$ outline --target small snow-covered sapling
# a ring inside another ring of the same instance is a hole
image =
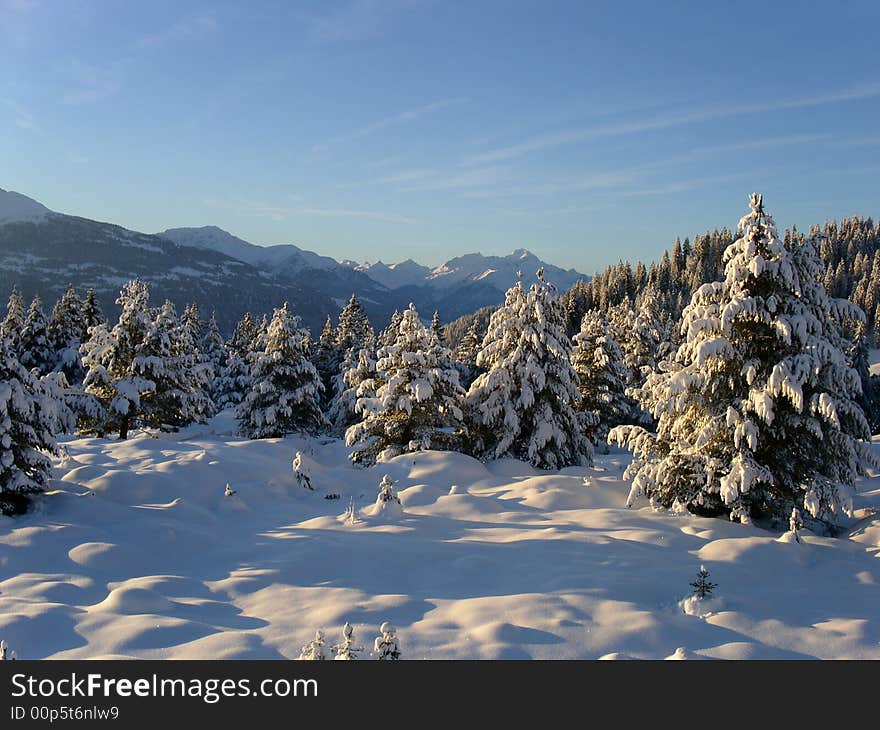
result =
[[[343,628],[343,642],[333,647],[335,654],[335,660],[357,660],[357,653],[363,651],[363,647],[354,647],[353,628],[347,621]]]
[[[323,631],[317,630],[314,639],[310,641],[301,649],[300,660],[327,660],[324,647],[325,645],[325,637]]]
[[[381,636],[377,637],[374,642],[374,654],[376,654],[378,660],[398,660],[400,656],[400,651],[395,629],[389,622],[384,622],[380,627]]]
[[[382,479],[379,485],[379,501],[384,502],[394,502],[401,503],[393,488],[393,482],[389,475],[385,474]]]
[[[353,497],[350,497],[349,504],[344,515],[344,520],[345,524],[351,525],[356,524],[358,520],[355,507],[353,501]]]
[[[695,589],[694,593],[698,598],[702,599],[709,595],[716,586],[718,585],[708,580],[709,576],[709,571],[705,569],[705,567],[701,565],[697,575],[697,579],[689,584]]]
[[[801,514],[797,507],[793,507],[789,522],[789,529],[794,535],[796,541],[800,542],[798,531],[804,527],[804,525]]]
[[[8,646],[4,640],[0,640],[0,661],[9,660],[14,660],[17,658],[15,652],[8,653]]]
[[[298,450],[292,463],[293,470],[300,485],[310,490],[315,490],[311,483],[311,479],[306,466],[303,462],[303,454]]]

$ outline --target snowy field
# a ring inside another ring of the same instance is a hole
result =
[[[624,451],[597,457],[595,466],[547,473],[511,459],[487,464],[456,453],[426,452],[367,469],[350,466],[343,443],[300,439],[249,441],[222,435],[235,425],[221,414],[208,426],[156,438],[141,433],[127,441],[88,439],[65,441],[69,455],[55,461],[53,492],[41,498],[34,513],[15,519],[0,517],[0,636],[23,658],[215,658],[292,659],[320,627],[335,644],[347,619],[355,626],[355,641],[369,649],[383,620],[396,624],[404,659],[723,658],[727,659],[880,658],[880,520],[872,512],[880,503],[880,479],[861,482],[855,521],[839,538],[774,533],[729,522],[624,507],[629,487],[620,477],[629,457]],[[404,512],[395,518],[371,515],[380,480],[386,472],[396,482]],[[718,585],[713,599],[686,614],[681,605],[701,563]],[[317,491],[309,492],[297,483],[290,463],[300,449]],[[342,516],[352,496],[361,521],[347,525]],[[238,493],[224,497],[226,482]]]

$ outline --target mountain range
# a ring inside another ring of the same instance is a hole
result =
[[[115,311],[114,301],[122,283],[136,276],[149,283],[153,304],[170,298],[180,309],[187,302],[196,302],[204,314],[215,310],[221,329],[228,334],[246,310],[260,315],[287,300],[313,332],[319,331],[328,313],[335,317],[352,293],[356,294],[376,326],[384,326],[393,311],[413,302],[425,318],[437,310],[446,322],[484,306],[499,304],[521,270],[526,285],[535,280],[535,272],[543,266],[547,277],[563,292],[585,275],[545,263],[524,248],[505,256],[463,255],[432,269],[409,259],[396,264],[343,262],[291,245],[257,246],[215,226],[170,229],[154,234],[135,232],[115,224],[55,212],[23,194],[0,189],[0,295],[4,300],[17,284],[26,298],[39,294],[48,310],[70,282],[79,290],[94,287],[107,314]]]

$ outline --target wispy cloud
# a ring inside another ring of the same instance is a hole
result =
[[[20,129],[30,131],[38,131],[39,129],[34,116],[27,108],[12,99],[0,97],[0,104],[12,112],[12,121],[14,125]]]
[[[411,225],[418,223],[416,219],[394,213],[366,210],[339,208],[332,208],[316,207],[308,205],[278,205],[256,202],[240,202],[234,206],[238,213],[245,216],[265,217],[278,221],[286,220],[291,218],[307,216],[326,218],[357,218]]]
[[[743,179],[753,179],[757,174],[754,170],[749,173],[745,173],[669,181],[653,187],[624,191],[620,194],[627,197],[655,196],[682,193]]]
[[[691,112],[662,114],[638,119],[633,121],[577,128],[540,135],[517,143],[468,157],[462,162],[466,165],[481,165],[510,160],[532,153],[607,137],[636,134],[703,122],[731,116],[738,116],[820,106],[875,97],[880,95],[880,84],[875,83],[824,94],[756,104],[724,104]]]
[[[0,19],[6,19],[25,14],[33,10],[37,5],[36,0],[0,0]]]
[[[98,101],[113,95],[119,91],[124,85],[126,67],[128,62],[124,59],[115,61],[104,66],[98,66],[85,62],[75,57],[70,62],[65,70],[70,80],[70,87],[62,94],[62,102],[69,104],[77,104]]]
[[[220,25],[212,14],[198,14],[184,17],[165,28],[141,38],[137,41],[136,45],[141,48],[148,48],[161,46],[173,42],[200,38],[216,32]]]
[[[306,41],[312,44],[319,44],[359,40],[377,35],[399,11],[422,4],[419,0],[352,0],[321,16],[307,19]]]
[[[457,97],[437,101],[392,115],[340,135],[323,143],[317,144],[312,147],[312,153],[320,153],[328,148],[336,145],[354,141],[369,136],[398,125],[408,123],[446,108],[466,103],[467,99],[463,97]]]

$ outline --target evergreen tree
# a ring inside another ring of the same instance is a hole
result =
[[[698,599],[703,599],[710,595],[713,589],[718,585],[708,580],[710,573],[705,567],[701,565],[697,575],[697,579],[690,584],[694,589],[694,594]]]
[[[112,329],[102,323],[91,327],[89,340],[80,347],[86,374],[83,382],[85,391],[97,397],[105,411],[105,419],[99,423],[84,421],[80,427],[102,434],[108,431],[118,431],[120,438],[125,439],[140,413],[142,395],[152,391],[154,384],[137,373],[134,368],[134,359],[140,355],[140,348],[151,325],[151,316],[148,307],[149,294],[147,285],[139,280],[131,280],[123,287],[116,302],[121,308],[119,319]]]
[[[380,347],[377,354],[376,375],[377,386],[374,393],[357,398],[356,410],[363,419],[349,428],[346,433],[346,445],[361,445],[350,454],[354,462],[369,463],[390,458],[399,454],[424,449],[449,449],[455,442],[456,434],[462,427],[461,405],[464,394],[448,350],[438,343],[433,347],[428,332],[422,324],[413,304],[401,316],[396,339],[393,343]]]
[[[342,643],[332,647],[336,655],[334,660],[356,660],[358,653],[364,650],[364,648],[355,646],[353,635],[353,628],[347,621],[343,628],[343,639]]]
[[[365,312],[354,294],[352,294],[350,299],[339,315],[337,330],[337,344],[343,355],[353,350],[357,352],[363,347],[368,340],[374,337],[372,328]]]
[[[233,336],[226,345],[226,358],[214,382],[213,391],[214,402],[218,411],[228,406],[237,406],[249,391],[253,382],[251,371],[251,362],[255,354],[255,343],[258,325],[249,311],[243,317],[236,326]]]
[[[24,326],[25,320],[24,306],[20,290],[15,285],[7,303],[6,315],[0,326],[0,338],[9,340],[11,346],[16,354],[19,354],[19,348],[22,330]]]
[[[378,660],[398,660],[401,654],[395,629],[389,622],[384,622],[379,628],[381,635],[377,637],[374,642],[374,652]]]
[[[378,342],[379,346],[383,346],[393,344],[396,340],[399,333],[399,328],[403,315],[397,310],[395,310],[392,315],[389,324],[386,329],[382,331],[378,338]]]
[[[372,398],[378,385],[377,381],[375,337],[371,333],[359,351],[355,352],[353,348],[349,350],[341,370],[341,385],[337,385],[338,395],[331,404],[328,417],[335,433],[343,434],[348,427],[360,420],[356,408],[358,398]]]
[[[0,514],[12,515],[24,512],[29,504],[29,496],[44,490],[51,476],[51,467],[47,454],[57,454],[55,434],[72,429],[71,416],[61,401],[54,397],[54,392],[20,364],[7,338],[0,338]]]
[[[72,384],[81,382],[84,374],[79,351],[86,329],[83,304],[78,298],[72,285],[69,285],[64,294],[54,306],[48,328],[50,342],[55,354],[54,368],[64,373],[68,382]]]
[[[42,306],[42,300],[37,296],[31,301],[21,334],[19,349],[21,354],[20,359],[22,365],[29,369],[35,369],[41,376],[51,372],[55,364],[55,353],[50,342],[47,319]]]
[[[605,444],[610,428],[631,421],[634,409],[632,402],[626,394],[627,371],[624,365],[622,352],[616,340],[611,336],[608,323],[599,311],[592,310],[584,315],[580,331],[574,338],[575,346],[571,355],[572,366],[578,377],[578,387],[581,397],[576,409],[590,416],[591,424],[589,428],[594,444]]]
[[[858,472],[873,459],[865,442],[871,434],[858,403],[859,377],[846,361],[841,321],[858,315],[858,310],[842,300],[831,300],[819,280],[821,269],[816,238],[797,243],[792,252],[778,239],[773,219],[764,212],[760,194],[751,195],[751,212],[740,221],[741,236],[724,253],[726,280],[701,286],[685,310],[682,330],[687,335],[676,356],[635,395],[658,421],[656,434],[632,425],[612,430],[610,438],[636,452],[625,476],[634,478],[629,503],[641,494],[667,508],[677,501],[697,514],[725,514],[745,522],[757,517],[787,519],[792,507],[803,507],[815,518],[828,522],[849,509],[848,496]]]
[[[107,322],[103,314],[94,289],[89,287],[82,305],[83,331],[80,339],[84,342],[88,339],[90,328]]]
[[[474,381],[468,393],[467,403],[476,454],[490,458],[510,456],[528,461],[539,468],[558,469],[565,466],[590,464],[592,460],[592,448],[584,430],[584,420],[574,409],[580,399],[577,376],[570,363],[571,343],[565,331],[564,308],[556,296],[556,289],[544,279],[543,270],[538,271],[538,281],[526,293],[520,281],[507,292],[504,304],[493,314],[477,360],[477,365],[488,370]]]
[[[255,356],[252,366],[253,383],[251,389],[239,406],[238,416],[241,433],[250,438],[265,438],[280,437],[293,432],[314,433],[327,424],[319,406],[322,387],[317,371],[308,358],[307,343],[307,332],[301,328],[299,318],[291,314],[286,302],[281,309],[276,309],[264,339],[264,349]]]
[[[315,634],[315,638],[302,647],[299,660],[326,660],[325,645],[325,637],[323,632],[319,630]]]
[[[338,333],[332,322],[332,318],[328,315],[317,345],[315,349],[314,363],[323,386],[323,395],[322,402],[328,403],[333,394],[334,380],[341,366],[344,355],[340,350],[337,340]]]
[[[131,370],[135,376],[151,384],[141,394],[140,420],[144,425],[162,430],[175,430],[194,422],[205,422],[212,413],[212,405],[207,393],[209,368],[201,363],[199,354],[192,341],[192,330],[190,324],[178,320],[173,304],[167,300],[150,323],[133,359]]]
[[[227,362],[227,356],[226,345],[220,332],[216,319],[216,312],[212,312],[212,316],[208,322],[198,348],[202,366],[207,369],[203,371],[203,376],[207,378],[209,383],[208,389],[212,402],[216,404],[219,394],[218,390],[221,386],[221,382]]]

